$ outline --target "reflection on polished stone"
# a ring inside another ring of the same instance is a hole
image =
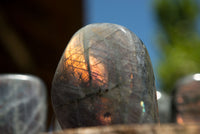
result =
[[[86,26],[78,31],[72,38],[65,50],[61,58],[54,76],[52,87],[52,101],[56,116],[62,128],[70,128],[102,125],[140,123],[154,123],[158,122],[158,118],[156,94],[154,76],[150,59],[147,50],[142,42],[134,33],[123,27],[115,24],[103,23],[93,24]]]
[[[7,74],[9,75],[3,74],[5,75],[0,75],[0,133],[3,134],[37,134],[40,132],[44,131],[45,126],[46,114],[46,89],[42,81],[38,78],[34,76],[29,75]]]

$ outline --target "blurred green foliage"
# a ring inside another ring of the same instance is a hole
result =
[[[158,73],[162,83],[161,88],[168,93],[172,92],[174,85],[178,79],[186,75],[194,73],[200,72],[200,38],[199,34],[197,30],[197,18],[199,14],[199,9],[198,4],[200,3],[196,0],[155,0],[155,11],[157,19],[159,26],[159,32],[157,36],[159,47],[162,51],[164,59],[163,58],[158,67]]]

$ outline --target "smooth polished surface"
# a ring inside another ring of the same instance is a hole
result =
[[[37,134],[43,131],[44,131],[45,126],[46,114],[46,89],[43,83],[40,79],[36,77],[31,75],[11,74],[3,74],[5,75],[0,75],[0,133],[3,134]]]
[[[52,102],[58,120],[62,128],[71,128],[88,126],[92,126],[116,124],[145,123],[154,123],[158,122],[158,116],[155,83],[151,62],[147,51],[141,40],[133,33],[121,26],[115,24],[103,23],[93,24],[86,26],[78,31],[72,38],[65,50],[56,70],[52,85]]]

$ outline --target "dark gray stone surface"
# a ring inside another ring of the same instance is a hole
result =
[[[117,124],[144,123],[154,123],[158,122],[158,118],[156,94],[154,76],[150,59],[147,51],[141,40],[133,33],[121,26],[107,23],[101,23],[97,24],[93,24],[86,26],[78,31],[72,38],[65,50],[56,70],[52,85],[52,101],[56,116],[62,128],[69,128],[104,125]]]

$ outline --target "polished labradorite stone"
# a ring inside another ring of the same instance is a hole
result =
[[[63,54],[56,70],[52,85],[52,101],[55,113],[62,128],[69,128],[104,125],[117,124],[144,123],[154,123],[158,122],[158,118],[156,94],[154,76],[150,59],[147,51],[141,40],[133,33],[124,27],[119,25],[106,23],[100,23],[98,24],[93,24],[86,26],[81,29],[72,37]]]

